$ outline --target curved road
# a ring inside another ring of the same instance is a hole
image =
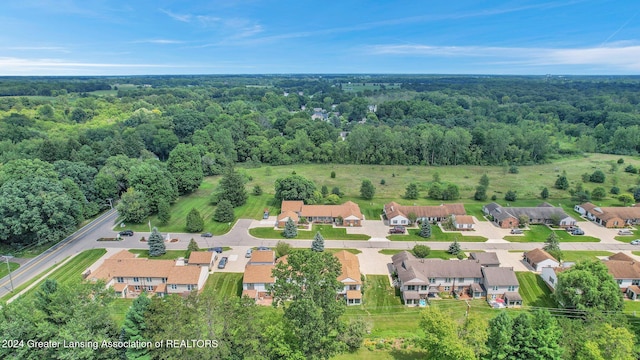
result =
[[[138,241],[143,236],[148,239],[149,233],[137,233],[132,237],[126,237],[122,241],[112,242],[96,242],[99,237],[113,237],[117,234],[113,229],[118,215],[115,210],[110,210],[42,254],[32,259],[16,270],[11,273],[14,287],[18,287],[52,266],[70,256],[89,249],[98,248],[119,248],[144,249],[148,248],[148,244]],[[259,239],[252,236],[248,233],[249,227],[254,220],[248,219],[239,219],[231,230],[226,234],[205,239],[198,234],[170,234],[171,239],[178,238],[178,242],[166,243],[167,249],[186,249],[190,239],[194,238],[202,249],[218,246],[265,246],[274,247],[280,239]],[[349,248],[362,249],[366,248],[385,249],[396,249],[403,250],[410,249],[417,243],[412,241],[364,240],[326,240],[325,244],[326,248]],[[463,250],[529,250],[544,246],[545,243],[472,242],[459,242]],[[625,251],[640,249],[639,247],[623,243],[613,243],[573,242],[575,243],[560,243],[562,250],[586,250]],[[9,276],[0,279],[0,298],[11,291]],[[449,248],[450,242],[419,242],[436,250],[445,250]],[[311,247],[311,240],[285,240],[294,247]]]

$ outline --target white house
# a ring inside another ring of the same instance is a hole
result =
[[[482,270],[484,286],[486,290],[488,300],[494,300],[500,298],[504,299],[507,293],[516,293],[509,296],[511,303],[507,304],[509,306],[518,306],[522,305],[522,298],[517,294],[519,287],[519,283],[512,268],[502,267],[483,267]]]
[[[538,248],[524,253],[524,260],[537,272],[541,272],[543,268],[548,267],[558,267],[560,263],[551,255],[543,249]]]

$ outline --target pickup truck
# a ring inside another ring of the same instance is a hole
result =
[[[402,226],[395,226],[389,230],[389,233],[392,234],[404,234],[405,232],[405,228]]]

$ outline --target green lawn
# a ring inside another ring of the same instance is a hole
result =
[[[158,257],[154,257],[151,259],[164,260],[174,260],[181,257],[185,257],[186,250],[167,250],[166,253]],[[149,250],[135,249],[130,249],[130,253],[138,254],[138,258],[149,258]]]
[[[2,278],[8,275],[9,271],[6,261],[2,261],[1,263],[0,261],[0,278]],[[9,267],[11,272],[12,272],[19,268],[20,264],[13,262],[9,262]]]
[[[408,234],[400,235],[389,235],[386,237],[392,241],[433,241],[452,242],[456,239],[460,242],[484,242],[488,240],[486,237],[478,236],[464,236],[459,232],[444,232],[437,226],[432,226],[432,236],[429,238],[424,238],[418,235],[420,229],[415,229],[413,228],[407,229]]]
[[[333,249],[325,248],[325,250],[323,251],[334,254],[340,251],[346,251],[356,255],[362,253],[362,251],[357,249],[351,249],[335,248]]]
[[[243,273],[220,273],[216,272],[216,273],[209,275],[203,290],[203,294],[205,293],[213,296],[218,299],[222,299],[234,297],[240,297],[242,293],[242,285]]]
[[[124,324],[125,317],[127,312],[129,308],[133,303],[133,299],[115,298],[109,305],[109,312],[111,317],[119,328]]]
[[[531,272],[515,272],[520,286],[519,288],[519,292],[523,299],[523,306],[546,307],[551,308],[557,306],[551,295],[551,291],[539,275]]]
[[[607,251],[562,251],[563,257],[562,261],[567,261],[574,262],[586,260],[598,260],[597,256],[609,256],[615,254]]]
[[[427,258],[439,258],[444,260],[448,260],[453,258],[457,258],[455,256],[450,254],[445,250],[431,250]],[[394,255],[403,251],[405,250],[389,249],[384,249],[379,251],[378,252],[385,255]],[[472,250],[470,251],[465,251],[468,252],[484,252],[484,250]]]
[[[633,240],[640,238],[640,230],[636,229],[631,229],[633,233],[634,234],[630,235],[616,236],[615,239],[622,242],[628,243],[632,241]]]
[[[573,236],[564,230],[552,230],[548,227],[544,225],[530,225],[528,230],[524,230],[524,235],[514,236],[505,236],[504,239],[511,242],[544,242],[550,234],[554,231],[558,237],[560,242],[600,242],[600,239],[588,236]]]
[[[325,240],[366,240],[370,239],[370,236],[362,234],[346,234],[346,228],[335,228],[330,225],[313,225],[311,231],[302,230],[298,230],[298,235],[293,239],[313,239],[317,231],[321,233]],[[261,227],[250,229],[249,232],[252,236],[259,238],[274,239],[284,239],[283,232],[282,230],[275,230],[270,227]]]

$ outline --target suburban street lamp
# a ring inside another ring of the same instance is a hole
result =
[[[9,274],[10,281],[11,287],[11,292],[15,291],[14,290],[12,279],[10,266],[9,263],[9,259],[13,258],[13,256],[9,255],[3,255],[3,256],[5,259],[7,266],[7,267]]]

